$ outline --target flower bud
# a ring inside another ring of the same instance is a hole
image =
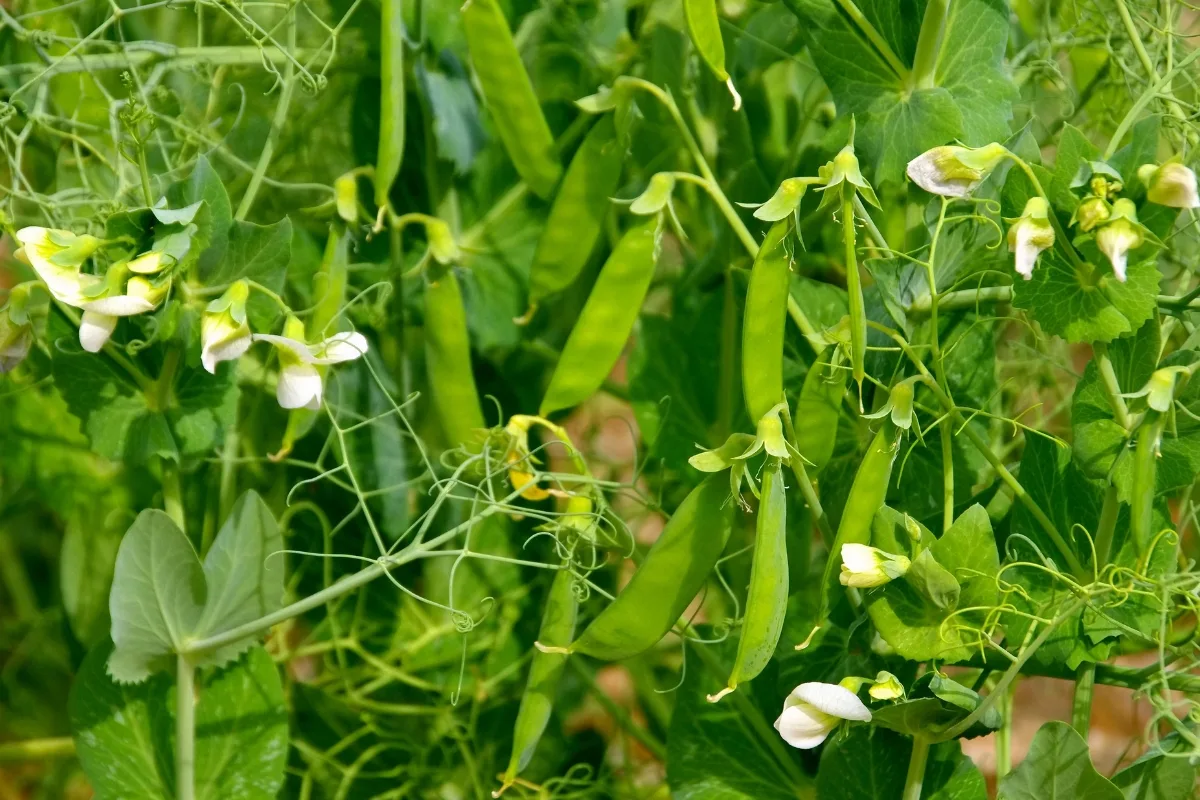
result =
[[[841,584],[854,588],[871,588],[881,586],[904,575],[910,567],[910,561],[906,556],[891,554],[868,545],[858,544],[843,544],[841,550],[842,564],[839,579]]]
[[[798,686],[787,696],[781,716],[775,721],[774,726],[788,744],[799,749],[811,749],[819,746],[843,720],[870,721],[872,716],[870,711],[852,691],[840,685],[818,682],[808,682]]]
[[[337,214],[341,219],[349,224],[355,223],[358,215],[358,192],[356,176],[352,173],[346,173],[336,179],[334,183],[335,203]]]
[[[879,202],[871,186],[862,175],[853,144],[848,144],[829,162],[819,169],[819,177],[826,185],[819,190],[825,192],[821,204],[821,208],[838,200],[838,193],[828,191],[843,184],[851,185],[856,189],[865,201],[878,208]]]
[[[1113,204],[1110,219],[1100,227],[1096,235],[1096,242],[1098,249],[1109,258],[1118,281],[1124,282],[1126,278],[1127,260],[1128,252],[1141,246],[1144,241],[1143,227],[1138,223],[1136,209],[1132,201],[1122,197]]]
[[[17,287],[13,291],[7,304],[0,308],[0,374],[6,373],[14,369],[27,355],[33,343],[33,326],[25,308],[25,298],[27,292],[18,297],[18,290],[22,287]]]
[[[1176,382],[1179,375],[1191,375],[1191,369],[1181,366],[1170,366],[1156,370],[1151,376],[1143,388],[1137,392],[1121,395],[1129,398],[1146,397],[1147,405],[1153,410],[1164,413],[1170,410],[1175,398]]]
[[[894,675],[886,671],[879,671],[873,684],[868,691],[869,695],[876,700],[889,700],[902,699],[905,693],[902,684]]]
[[[1147,200],[1160,205],[1176,208],[1200,208],[1200,194],[1198,194],[1196,173],[1191,169],[1178,162],[1171,161],[1159,166],[1151,164],[1142,165],[1138,171],[1138,176],[1147,187]]]
[[[1008,150],[998,143],[992,143],[979,148],[971,148],[959,146],[944,146],[932,148],[911,161],[907,166],[907,174],[912,181],[930,193],[948,197],[964,197],[971,193],[1003,159],[1009,155]]]
[[[1031,278],[1033,269],[1041,252],[1054,245],[1055,233],[1048,219],[1049,209],[1046,200],[1039,196],[1034,196],[1027,201],[1022,216],[1012,224],[1008,232],[1008,244],[1010,252],[1015,254],[1015,270],[1027,280]]]
[[[668,172],[659,172],[652,176],[644,192],[633,200],[629,208],[631,213],[642,215],[651,215],[659,212],[669,204],[676,181],[674,175]]]
[[[799,178],[790,178],[783,181],[771,198],[756,209],[753,216],[764,221],[773,222],[781,220],[796,212],[804,195],[810,181]]]
[[[222,361],[238,359],[250,346],[252,340],[246,314],[246,304],[249,294],[249,285],[245,280],[239,280],[231,285],[221,297],[208,304],[201,320],[202,365],[206,371],[215,374],[216,364]]]
[[[881,419],[889,415],[892,423],[902,430],[911,430],[913,418],[915,387],[916,377],[903,380],[894,385],[890,391],[888,400],[879,411],[869,414],[864,414],[863,418],[874,419]]]
[[[1089,195],[1082,200],[1076,209],[1071,221],[1083,232],[1089,232],[1098,225],[1108,220],[1111,214],[1110,206],[1101,196]]]
[[[453,264],[461,259],[461,252],[455,240],[449,225],[440,219],[430,217],[425,221],[425,225],[429,252],[438,263],[444,265]]]
[[[171,256],[158,251],[149,251],[128,262],[127,267],[129,271],[138,274],[156,274],[174,265],[175,259]]]

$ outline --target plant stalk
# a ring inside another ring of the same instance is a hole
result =
[[[950,6],[950,0],[930,0],[926,7],[919,35],[910,84],[915,89],[932,89],[935,85],[935,76]]]
[[[176,734],[176,800],[195,800],[195,667],[184,654],[177,654]]]
[[[1073,697],[1072,716],[1072,726],[1086,742],[1087,741],[1090,724],[1091,711],[1096,673],[1096,664],[1092,662],[1085,662],[1079,666],[1076,672],[1076,683]]]
[[[910,759],[904,788],[902,796],[903,800],[920,800],[922,791],[924,777],[930,746],[929,740],[919,735],[913,738],[913,747]]]

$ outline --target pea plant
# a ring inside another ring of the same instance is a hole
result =
[[[1197,154],[1200,143],[1200,18],[1192,4],[1143,0],[783,0],[95,0],[18,0],[0,8],[0,228],[0,796],[43,798],[230,800],[270,798],[1012,798],[1192,798],[1200,759],[1199,631],[1200,305]],[[1116,687],[1146,712],[1118,749],[1103,756],[1088,743],[1096,686]],[[1069,719],[1046,721],[1030,742],[1013,739],[1017,721],[1046,715],[1015,700],[1028,676],[1051,678],[1072,698]]]

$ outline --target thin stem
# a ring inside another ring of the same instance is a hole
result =
[[[1097,342],[1093,344],[1093,351],[1106,396],[1115,418],[1118,424],[1128,432],[1130,426],[1130,418],[1112,362],[1109,356],[1107,343]]]
[[[815,488],[810,479],[800,456],[797,444],[798,440],[789,408],[785,403],[782,413],[785,432],[789,443],[794,451],[789,459],[789,464],[812,514],[826,546],[832,548],[835,536]]]
[[[34,739],[0,744],[0,763],[13,763],[71,756],[76,750],[74,740],[70,737],[56,737],[54,738]]]
[[[138,150],[138,164],[143,195],[143,199],[147,206],[153,206],[155,201],[152,189],[146,153],[146,149],[143,143],[138,142],[137,146]]]
[[[286,64],[282,84],[280,98],[260,157],[251,176],[250,181],[235,214],[235,220],[244,220],[248,214],[265,176],[266,171],[272,159],[278,139],[287,117],[295,86],[295,61],[289,60]],[[292,9],[289,13],[287,32],[289,52],[294,51],[296,46],[296,11]]]
[[[1073,698],[1072,717],[1072,726],[1086,742],[1090,726],[1091,710],[1097,665],[1093,662],[1085,662],[1079,666],[1076,672],[1076,684]]]
[[[1119,511],[1119,505],[1118,492],[1115,484],[1110,483],[1106,488],[1097,529],[1095,540],[1096,562],[1092,567],[1097,574],[1109,563],[1113,538]]]
[[[885,62],[894,72],[901,83],[908,83],[910,76],[910,70],[897,56],[888,43],[873,26],[852,0],[837,0],[837,4],[846,14],[875,49]]]
[[[1141,64],[1147,75],[1148,82],[1155,85],[1159,84],[1159,76],[1156,67],[1150,57],[1142,41],[1142,36],[1135,25],[1125,0],[1115,0],[1117,10],[1130,41]],[[1170,113],[1177,119],[1187,122],[1189,117],[1175,98],[1173,93],[1168,86],[1164,86],[1163,98]],[[1188,127],[1186,135],[1189,141],[1195,142],[1196,138],[1195,132]]]
[[[1200,57],[1200,49],[1195,49],[1186,57],[1180,61],[1160,79],[1155,82],[1152,76],[1151,84],[1132,105],[1110,139],[1103,156],[1103,160],[1107,161],[1113,156],[1128,131],[1137,120],[1145,108],[1163,89],[1168,87],[1175,75]]]
[[[164,510],[180,529],[186,532],[186,517],[182,500],[182,491],[178,464],[165,458],[161,461],[162,483],[161,487],[163,495]]]
[[[913,738],[913,747],[910,758],[903,794],[903,800],[920,800],[922,791],[923,781],[931,742],[925,737],[918,735]]]
[[[973,309],[981,304],[996,303],[1007,303],[1011,301],[1012,295],[1012,286],[998,286],[948,292],[938,296],[938,308],[944,310],[950,310]],[[910,314],[926,314],[931,311],[933,298],[932,294],[918,296],[907,309]]]
[[[717,392],[717,430],[713,442],[723,442],[732,433],[736,401],[738,393],[737,357],[738,339],[738,305],[734,287],[734,279],[732,271],[726,269],[725,274],[721,324],[720,357]]]
[[[1004,692],[997,704],[1001,719],[1001,727],[997,730],[995,742],[996,766],[995,771],[998,780],[1008,774],[1012,768],[1012,750],[1011,745],[1012,735],[1013,701],[1016,685],[1016,679]]]
[[[193,800],[195,792],[195,667],[184,654],[178,654],[177,659],[176,738],[175,764],[176,768],[176,800]]]
[[[934,87],[936,69],[939,58],[951,0],[930,0],[926,7],[918,39],[910,85],[916,89],[930,89]]]

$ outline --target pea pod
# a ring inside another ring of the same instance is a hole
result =
[[[402,16],[402,0],[381,0],[381,82],[380,131],[375,172],[375,203],[381,208],[387,205],[389,191],[397,176],[402,162],[405,140],[404,28]]]
[[[513,784],[519,772],[528,765],[549,720],[559,681],[568,656],[557,652],[546,652],[538,650],[533,654],[528,681],[521,702],[514,727],[512,753],[497,796]],[[573,578],[570,570],[562,569],[557,574],[552,584],[543,615],[538,642],[555,646],[566,646],[574,636],[577,612],[577,599],[572,586]]]
[[[846,182],[841,185],[842,199],[843,233],[847,275],[847,291],[851,329],[851,356],[853,377],[858,386],[860,410],[862,403],[862,384],[865,377],[865,360],[867,333],[867,320],[857,258],[853,200],[855,195],[855,190],[852,184]]]
[[[592,128],[574,156],[556,195],[534,256],[530,277],[529,301],[532,307],[547,296],[563,289],[573,283],[586,263],[600,234],[603,220],[619,181],[624,152],[618,141],[612,115],[606,113]]]
[[[751,274],[743,318],[742,361],[744,395],[751,421],[756,422],[781,401],[783,394],[783,355],[789,281],[790,258],[786,248],[786,239],[790,231],[790,218],[773,224],[757,254]]]
[[[728,541],[734,522],[735,504],[730,501],[728,482],[720,474],[709,477],[692,490],[675,512],[626,587],[567,649],[605,660],[619,660],[629,658],[650,648],[665,636],[703,586]]]
[[[690,37],[698,53],[719,80],[725,81],[730,78],[725,66],[725,50],[720,28],[717,4],[717,0],[684,0],[683,5],[685,19]]]
[[[900,430],[886,418],[873,438],[870,446],[859,467],[847,498],[825,569],[823,579],[822,618],[836,601],[841,588],[838,577],[840,570],[842,544],[870,544],[872,523],[876,514],[884,504],[893,466],[898,450]]]
[[[1163,415],[1151,409],[1138,429],[1131,489],[1131,533],[1140,558],[1149,551],[1152,537],[1153,511],[1156,488],[1157,465],[1156,460],[1158,445],[1165,421]]]
[[[519,175],[533,192],[543,198],[549,198],[562,172],[561,165],[554,153],[553,139],[507,22],[497,0],[469,0],[462,13],[467,46],[487,105],[498,134]]]
[[[764,471],[756,529],[756,540],[748,594],[741,635],[734,663],[726,688],[708,698],[711,703],[735,690],[740,683],[751,680],[761,672],[773,655],[781,634],[786,611],[789,583],[789,568],[786,549],[786,496],[780,461],[771,459]]]
[[[797,447],[803,456],[814,465],[812,473],[819,473],[828,463],[834,450],[840,418],[840,405],[848,378],[848,371],[831,365],[836,349],[829,346],[821,352],[806,375],[797,406],[796,423]]]
[[[660,218],[655,216],[630,228],[622,237],[604,265],[563,350],[540,407],[541,416],[572,406],[584,400],[597,390],[618,360],[639,313],[655,269],[661,229]]]
[[[453,271],[447,270],[434,281],[427,275],[425,290],[425,316],[424,335],[426,367],[433,400],[445,434],[452,447],[474,441],[477,430],[485,426],[472,371],[469,340],[460,287]]]

